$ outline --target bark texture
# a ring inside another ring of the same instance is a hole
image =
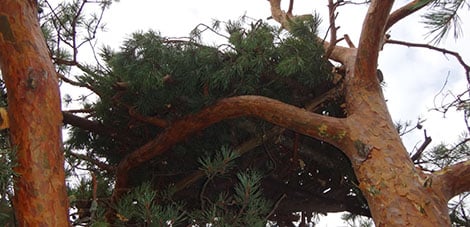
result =
[[[415,168],[403,144],[391,118],[377,78],[377,60],[383,41],[387,19],[394,1],[389,0],[371,1],[368,12],[364,21],[358,48],[353,62],[347,57],[344,62],[348,73],[346,77],[346,101],[351,138],[354,142],[354,147],[343,150],[351,160],[362,191],[368,202],[370,210],[376,226],[449,226],[450,222],[447,209],[447,200],[441,192],[427,183],[425,174]]]
[[[268,98],[259,96],[237,96],[239,97],[226,98],[194,115],[190,115],[173,123],[163,132],[156,138],[133,152],[120,162],[117,169],[116,177],[115,196],[119,197],[122,192],[127,190],[127,184],[128,178],[127,174],[130,169],[134,168],[160,154],[167,151],[177,143],[182,141],[194,133],[222,120],[245,116],[251,116],[263,119],[267,121],[293,130],[299,133],[317,138],[321,138],[326,141],[339,147],[345,147],[350,141],[344,139],[348,133],[342,119],[331,118],[318,114]]]
[[[15,190],[14,205],[16,218],[19,226],[68,226],[68,201],[65,188],[64,159],[61,144],[61,135],[62,115],[60,109],[60,98],[57,78],[37,19],[37,2],[32,0],[2,0],[0,6],[0,65],[8,92],[8,104],[10,124],[10,131],[13,148],[16,152],[18,165],[15,169],[19,176],[15,178]]]

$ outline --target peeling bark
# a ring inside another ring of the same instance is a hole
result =
[[[438,182],[441,183],[441,189],[446,199],[448,200],[457,195],[464,192],[469,191],[470,185],[470,160],[469,160],[450,166],[439,171],[434,173]]]
[[[371,1],[363,26],[358,48],[335,47],[333,52],[330,57],[335,60],[339,59],[345,68],[346,110],[348,115],[346,120],[349,133],[347,136],[349,141],[353,141],[353,145],[342,149],[352,162],[354,170],[360,184],[360,188],[367,200],[376,226],[430,226],[449,226],[450,222],[447,209],[447,202],[450,192],[441,191],[439,186],[430,187],[429,181],[435,176],[425,174],[415,168],[395,128],[385,102],[379,82],[376,75],[378,55],[382,45],[385,30],[398,21],[420,8],[423,1],[415,1],[392,14],[391,22],[388,17],[394,1],[390,0]],[[280,0],[271,0],[271,10],[273,18],[283,25],[291,18],[280,9]],[[463,189],[457,185],[450,186],[450,181],[443,180],[443,185],[448,185],[447,189],[458,188],[455,192]],[[449,179],[455,174],[451,174],[445,179]]]
[[[64,160],[61,142],[61,134],[62,116],[60,110],[60,100],[58,82],[37,18],[37,1],[2,0],[0,7],[0,66],[8,92],[8,102],[10,125],[10,133],[13,148],[16,152],[18,165],[14,170],[19,174],[15,179],[15,195],[13,200],[16,218],[19,226],[68,226],[68,201],[65,185]]]

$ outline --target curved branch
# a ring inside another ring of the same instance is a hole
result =
[[[442,48],[437,47],[427,44],[414,43],[402,41],[394,40],[390,39],[386,41],[386,43],[404,45],[410,47],[418,47],[425,48],[441,52],[444,54],[449,54],[455,57],[460,64],[461,64],[465,71],[467,80],[470,84],[470,65],[466,64],[462,57],[461,56],[458,52],[452,51]]]
[[[122,191],[126,189],[127,185],[127,171],[165,152],[194,133],[223,120],[246,116],[253,116],[283,127],[288,128],[299,133],[319,139],[331,144],[339,148],[343,147],[352,142],[347,140],[346,135],[349,135],[349,131],[344,120],[313,113],[301,108],[296,107],[273,99],[259,96],[240,96],[223,99],[211,106],[204,109],[196,114],[190,115],[179,120],[170,125],[160,136],[144,145],[123,159],[118,166],[116,180],[115,193],[119,196]]]
[[[360,37],[355,65],[355,77],[369,81],[377,81],[376,77],[377,73],[377,65],[378,57],[383,41],[384,34],[388,16],[394,2],[393,0],[376,0],[371,2],[366,16],[364,20],[364,23]]]
[[[286,130],[280,127],[275,126],[269,131],[261,135],[258,135],[234,148],[234,152],[241,156],[266,142],[278,136]],[[316,98],[310,103],[306,105],[305,109],[311,112],[317,111],[321,104],[330,99],[334,98],[338,92],[338,88],[336,87],[321,95]],[[181,191],[186,187],[192,184],[201,178],[205,176],[204,171],[199,170],[181,180],[175,184],[175,191]]]
[[[439,182],[442,182],[441,189],[445,196],[447,200],[448,200],[457,195],[464,192],[470,191],[470,160],[466,160],[468,161],[461,162],[457,164],[450,166],[439,171],[434,173]]]
[[[434,1],[432,0],[414,0],[405,5],[391,13],[388,19],[387,23],[385,27],[385,31],[386,31],[390,28],[396,23],[402,19],[408,16],[421,9],[425,6]]]

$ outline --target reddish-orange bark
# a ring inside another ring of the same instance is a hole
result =
[[[347,120],[351,133],[349,138],[355,142],[354,147],[343,150],[352,161],[354,170],[360,184],[360,188],[367,200],[376,226],[449,226],[450,222],[447,209],[447,200],[440,191],[427,182],[427,176],[415,168],[400,138],[388,111],[377,77],[377,64],[378,54],[381,48],[388,16],[393,4],[393,0],[384,0],[380,1],[372,1],[364,22],[356,55],[353,63],[348,60],[345,63],[347,75],[345,80],[347,109],[348,115]]]
[[[450,166],[439,171],[434,173],[435,178],[437,182],[442,185],[439,185],[442,192],[446,198],[448,200],[456,195],[464,192],[469,191],[470,185],[470,160],[469,160]]]
[[[8,92],[8,104],[10,123],[10,131],[12,144],[17,156],[18,165],[15,169],[19,176],[15,178],[15,190],[14,205],[16,217],[19,226],[68,226],[68,201],[66,193],[64,171],[64,159],[61,144],[61,127],[62,115],[60,109],[60,100],[58,84],[54,68],[48,54],[47,48],[37,20],[37,3],[33,0],[2,0],[0,6],[0,65]]]
[[[196,114],[182,119],[173,124],[156,139],[145,145],[131,154],[121,162],[118,168],[116,189],[118,195],[120,189],[125,189],[128,170],[171,148],[174,144],[181,141],[193,133],[221,120],[243,116],[254,116],[329,143],[341,149],[350,159],[360,184],[360,188],[367,199],[371,213],[377,226],[449,226],[450,222],[447,209],[447,201],[455,194],[468,190],[468,183],[455,183],[463,180],[462,176],[468,176],[463,171],[468,169],[468,161],[444,172],[440,175],[426,174],[415,168],[397,132],[387,108],[377,76],[377,64],[378,54],[382,44],[385,30],[390,24],[387,19],[393,4],[392,0],[372,1],[364,23],[358,48],[333,47],[330,58],[342,62],[346,73],[345,81],[347,118],[339,119],[313,114],[299,108],[261,97],[238,97],[226,99]],[[288,29],[289,21],[293,16],[280,10],[280,0],[270,0],[272,17]],[[394,13],[394,20],[398,20],[408,14]],[[324,42],[326,48],[333,44]]]
[[[330,57],[342,63],[347,74],[345,80],[347,121],[347,141],[352,141],[351,146],[341,148],[350,159],[360,184],[360,188],[367,199],[376,226],[449,226],[450,222],[447,209],[447,202],[449,198],[462,191],[468,191],[468,184],[455,184],[456,176],[463,171],[452,168],[445,178],[434,175],[428,175],[415,168],[395,128],[389,113],[376,75],[378,54],[382,44],[385,30],[402,18],[414,12],[413,10],[404,12],[398,11],[392,15],[392,21],[388,22],[388,16],[394,1],[390,0],[371,1],[363,26],[359,46],[355,48],[334,47]],[[287,14],[280,9],[280,0],[270,0],[272,17],[288,29],[288,21],[292,16]],[[416,7],[417,1],[414,1],[409,7]],[[324,42],[327,50],[332,44]],[[432,184],[433,179],[437,180],[436,185]],[[460,165],[466,167],[466,163]]]
[[[272,123],[288,128],[302,134],[321,139],[340,148],[347,146],[350,141],[344,139],[348,133],[343,119],[332,118],[322,115],[313,113],[303,109],[283,103],[279,101],[264,97],[256,96],[240,96],[222,100],[196,114],[188,116],[175,122],[155,139],[146,144],[129,155],[125,159],[121,161],[117,169],[115,192],[117,197],[127,186],[127,173],[130,169],[138,166],[156,156],[161,154],[194,133],[222,120],[245,116],[252,116],[260,118]]]

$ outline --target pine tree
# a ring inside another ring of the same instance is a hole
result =
[[[98,226],[185,226],[189,225],[240,226],[292,225],[293,221],[301,220],[301,226],[310,223],[314,215],[330,212],[347,211],[345,218],[354,224],[357,216],[373,217],[377,225],[414,220],[413,215],[429,216],[425,221],[449,222],[445,217],[436,218],[435,214],[446,210],[447,201],[434,199],[440,195],[436,188],[447,190],[445,196],[466,190],[465,171],[468,160],[467,135],[463,135],[462,141],[452,146],[443,144],[425,151],[426,146],[410,156],[401,145],[399,136],[408,131],[409,123],[394,125],[389,116],[381,91],[381,81],[376,65],[378,48],[384,32],[396,22],[426,6],[432,6],[425,18],[436,43],[443,39],[457,21],[457,13],[466,1],[413,1],[388,15],[393,1],[366,1],[371,10],[367,15],[359,48],[336,46],[336,36],[329,42],[317,38],[320,19],[317,15],[292,16],[293,0],[287,12],[281,11],[279,0],[271,0],[272,17],[281,25],[277,28],[262,20],[254,20],[247,17],[228,22],[216,21],[211,25],[200,24],[185,38],[168,38],[155,31],[136,32],[117,50],[105,47],[98,51],[97,64],[84,64],[79,61],[78,49],[93,40],[100,29],[102,16],[112,1],[77,1],[63,3],[54,8],[48,1],[39,1],[41,25],[60,82],[87,89],[92,95],[73,96],[68,94],[63,95],[65,105],[81,105],[81,109],[62,112],[69,138],[65,143],[66,165],[69,178],[82,169],[91,174],[68,188],[72,224]],[[0,152],[0,183],[1,187],[0,220],[13,224],[11,199],[13,168],[16,164],[14,146],[7,146]],[[449,203],[451,220],[454,225],[469,225],[464,203],[467,193],[462,193],[459,201]],[[444,113],[453,107],[468,113],[468,100],[460,98],[440,109]],[[207,45],[203,36],[209,32],[218,35],[223,44]],[[392,201],[409,205],[411,201],[416,209],[403,214]],[[335,8],[352,2],[329,1],[330,14],[334,16]],[[96,4],[99,14],[86,16],[84,8]],[[451,190],[441,182],[451,178],[457,186]],[[424,164],[436,175],[414,168]],[[359,220],[360,225],[370,225],[370,221]],[[3,131],[2,140],[8,138],[8,131]],[[3,85],[1,97],[8,96]],[[80,75],[73,77],[73,70],[78,70]],[[383,215],[384,208],[393,218]],[[331,35],[335,29],[333,17]],[[384,43],[395,43],[385,39]],[[423,127],[418,123],[416,129]]]

